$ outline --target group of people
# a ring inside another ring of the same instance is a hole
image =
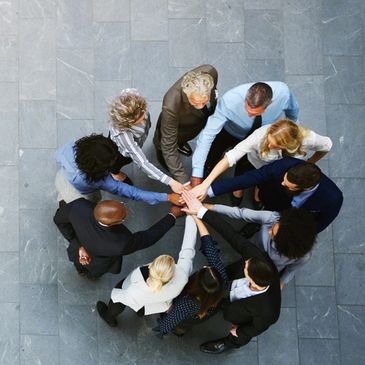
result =
[[[208,319],[219,311],[223,311],[224,319],[232,324],[230,332],[224,337],[200,344],[202,352],[217,353],[243,346],[278,320],[280,314],[281,290],[310,258],[317,234],[325,229],[339,213],[343,199],[342,193],[332,180],[325,175],[316,164],[332,147],[332,140],[298,124],[298,103],[288,87],[284,82],[260,82],[240,85],[217,97],[218,72],[212,65],[202,65],[188,72],[169,89],[164,97],[153,140],[159,167],[152,163],[142,150],[152,124],[146,99],[135,89],[126,89],[111,103],[109,114],[109,136],[93,134],[67,144],[58,150],[55,156],[59,166],[55,182],[58,193],[59,208],[54,217],[54,222],[69,243],[67,253],[79,274],[93,281],[108,272],[119,275],[124,256],[153,245],[174,226],[176,219],[186,215],[184,236],[177,260],[167,253],[139,266],[114,286],[109,302],[98,301],[96,305],[99,315],[111,327],[117,326],[117,318],[127,306],[140,315],[160,314],[153,332],[162,339],[169,332],[181,337],[193,326]],[[170,202],[171,208],[164,217],[147,229],[133,233],[123,224],[128,212],[126,206],[118,200],[101,200],[100,190],[150,204]],[[122,171],[122,167],[133,162],[150,177],[170,187],[170,194],[142,190]],[[241,257],[237,262],[223,263],[219,246],[210,233],[211,227],[223,237]],[[198,232],[200,236],[200,250],[206,258],[207,266],[192,274]],[[208,203],[207,198],[229,193],[233,207]],[[245,188],[252,188],[252,209],[240,207]],[[241,231],[236,232],[223,215],[246,222]],[[192,172],[185,170],[181,155],[192,156]],[[215,180],[226,170],[235,164],[234,177]],[[198,136],[195,153],[188,142]]]

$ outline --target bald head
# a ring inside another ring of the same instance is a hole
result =
[[[127,215],[127,210],[124,204],[117,201],[111,200],[105,200],[100,202],[95,206],[94,211],[94,216],[97,221],[105,225],[109,225],[120,224]]]

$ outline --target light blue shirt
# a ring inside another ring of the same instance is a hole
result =
[[[199,177],[203,177],[205,162],[211,145],[217,134],[224,128],[229,133],[240,140],[244,139],[251,128],[255,117],[249,117],[245,109],[245,102],[247,91],[254,83],[249,83],[241,85],[226,92],[218,101],[214,114],[209,117],[206,125],[198,137],[197,146],[193,156],[192,165],[192,176]],[[272,88],[273,96],[271,104],[267,107],[262,115],[262,125],[270,124],[278,120],[283,112],[287,118],[297,121],[299,111],[297,101],[285,83],[281,82],[265,82]]]
[[[55,152],[55,158],[61,169],[64,177],[69,182],[82,194],[89,194],[98,190],[103,190],[117,195],[135,200],[142,200],[152,205],[161,202],[167,202],[167,193],[160,193],[145,191],[119,181],[114,180],[110,174],[103,178],[103,179],[96,182],[89,182],[86,178],[85,174],[78,169],[75,159],[74,142],[70,142],[65,145]]]
[[[294,196],[291,203],[292,207],[297,208],[301,207],[314,193],[317,189],[319,185],[318,183],[316,186],[309,190],[306,190],[304,191],[300,194],[296,196]]]

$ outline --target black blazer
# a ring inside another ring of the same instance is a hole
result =
[[[212,226],[235,250],[241,254],[243,259],[227,267],[228,276],[233,280],[244,277],[244,261],[252,257],[259,257],[271,264],[276,272],[276,276],[274,281],[266,292],[250,297],[231,302],[225,299],[222,304],[224,319],[238,326],[237,337],[231,335],[226,338],[236,346],[242,346],[246,344],[254,337],[262,333],[278,320],[280,313],[281,300],[280,279],[279,275],[273,262],[267,254],[255,245],[238,233],[218,214],[209,210],[204,216],[203,220]]]
[[[83,198],[80,198],[58,209],[54,217],[54,221],[61,233],[70,243],[67,249],[69,260],[76,263],[79,263],[79,247],[82,246],[91,254],[92,258],[91,263],[84,266],[94,275],[100,275],[104,273],[109,272],[116,274],[120,273],[122,262],[122,256],[127,255],[150,246],[157,242],[175,223],[175,219],[172,215],[168,214],[155,224],[146,230],[133,233],[126,227],[122,224],[109,227],[105,227],[99,224],[94,217],[93,211],[96,204]]]

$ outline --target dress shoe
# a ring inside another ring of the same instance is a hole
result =
[[[192,150],[189,144],[187,143],[183,144],[185,145],[179,146],[178,147],[178,152],[179,152],[184,155],[189,156],[193,155],[192,154]]]
[[[100,301],[98,301],[96,307],[98,312],[100,316],[108,325],[112,327],[116,327],[117,326],[117,322],[115,319],[111,319],[107,317],[107,306],[104,302]]]
[[[220,339],[218,340],[206,342],[200,345],[200,349],[202,352],[215,354],[219,354],[223,352],[228,348],[225,343],[223,339]]]

